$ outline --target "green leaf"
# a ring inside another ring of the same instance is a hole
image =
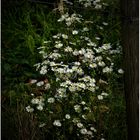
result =
[[[27,39],[27,45],[29,48],[32,54],[34,54],[35,42],[32,36],[30,34]]]
[[[95,121],[95,117],[93,113],[88,113],[86,117],[87,117],[88,120]]]
[[[69,128],[69,133],[72,134],[73,130],[73,126],[71,125]]]

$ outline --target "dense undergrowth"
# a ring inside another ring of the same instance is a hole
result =
[[[76,28],[79,30],[70,30],[67,32],[64,24],[56,21],[61,17],[58,10],[53,10],[54,7],[46,4],[33,3],[28,1],[21,1],[23,2],[9,0],[9,3],[3,1],[2,14],[2,89],[2,134],[2,139],[11,140],[41,140],[50,139],[50,140],[85,139],[84,135],[78,137],[76,133],[79,131],[83,124],[87,126],[87,121],[78,122],[78,128],[74,125],[65,124],[62,132],[56,126],[62,125],[57,118],[66,115],[66,119],[72,117],[66,112],[72,110],[72,115],[77,115],[80,111],[74,112],[71,108],[71,104],[74,105],[76,103],[70,103],[66,100],[63,101],[68,103],[67,110],[55,97],[56,103],[53,108],[57,115],[51,116],[51,114],[47,114],[47,109],[41,113],[38,110],[42,110],[41,107],[33,114],[26,111],[32,112],[29,107],[31,100],[42,97],[49,102],[54,102],[54,98],[52,98],[52,90],[47,96],[41,95],[47,92],[41,88],[37,88],[31,83],[32,79],[37,79],[38,81],[45,81],[47,79],[53,88],[53,93],[56,86],[58,89],[59,82],[53,82],[56,77],[60,79],[64,82],[65,81],[63,73],[61,76],[55,70],[50,72],[48,76],[42,75],[36,71],[34,64],[44,61],[45,57],[44,58],[40,55],[38,47],[46,45],[47,52],[50,56],[53,50],[57,48],[58,49],[62,47],[60,42],[55,42],[55,38],[58,41],[62,41],[61,37],[63,37],[65,43],[68,44],[66,35],[69,31],[70,42],[74,43],[76,39],[81,41],[84,39],[77,35],[80,31],[82,35],[84,34],[92,40],[88,43],[91,50],[94,37],[96,42],[97,46],[102,46],[103,44],[110,43],[112,48],[115,49],[120,45],[120,29],[119,6],[117,2],[107,1],[108,6],[107,6],[102,10],[97,10],[90,8],[82,8],[81,5],[77,7],[70,7],[68,11],[72,14],[75,11],[82,15],[84,19],[88,19],[88,22],[84,24],[77,24],[71,28]],[[98,96],[98,94],[92,99],[86,96],[74,96],[73,100],[69,95],[69,100],[78,102],[78,103],[82,102],[82,107],[83,107],[86,101],[89,108],[89,98],[91,101],[94,112],[87,114],[90,124],[93,122],[98,132],[94,134],[94,138],[87,137],[87,139],[91,139],[122,140],[126,140],[126,120],[123,81],[123,76],[120,74],[116,74],[121,67],[122,69],[122,54],[120,53],[110,58],[114,63],[115,72],[114,72],[103,77],[109,84],[109,88],[108,86],[104,88],[105,81],[101,86],[102,91],[109,93],[109,96],[102,102],[102,96]],[[95,76],[98,80],[103,75],[101,72],[97,72],[103,69],[94,70],[94,73],[90,72],[92,70],[87,68],[90,63],[82,64],[82,68],[87,75]],[[82,63],[82,57],[77,59],[74,54],[74,57],[68,53],[69,58],[64,57],[57,61],[54,62],[58,63],[63,60],[63,64],[71,63],[78,59]],[[65,51],[61,49],[60,53],[64,55],[71,50],[65,47]],[[48,45],[44,44],[44,41],[51,41],[52,43]],[[67,76],[70,78],[78,75],[74,73],[74,75]],[[40,122],[45,126],[43,127],[39,128]],[[46,50],[42,50],[41,54],[45,54]],[[102,58],[106,63],[110,63],[106,59]],[[77,49],[77,51],[81,49],[80,44]],[[108,51],[104,56],[109,56]],[[83,33],[84,27],[89,27],[85,28],[85,33]],[[46,113],[49,117],[47,121]],[[72,49],[74,50],[75,46],[73,45]],[[56,45],[56,48],[50,47]],[[35,97],[31,95],[34,92]],[[55,121],[51,118],[54,118],[58,121]],[[60,37],[57,33],[61,33]],[[76,34],[76,38],[72,36]],[[62,114],[65,110],[66,114]],[[75,79],[70,79],[76,82]],[[85,46],[84,41],[82,45]],[[96,115],[93,117],[95,111]],[[70,93],[71,90],[66,92]],[[89,23],[93,21],[93,24]],[[104,29],[102,31],[102,25]],[[53,36],[57,34],[57,37]],[[104,65],[103,63],[98,65]],[[89,91],[86,91],[90,95]],[[100,94],[100,91],[96,92]],[[51,110],[51,105],[49,107]],[[80,106],[75,106],[76,108]],[[83,102],[83,98],[85,102]]]

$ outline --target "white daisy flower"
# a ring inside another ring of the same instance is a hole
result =
[[[87,134],[87,129],[84,128],[80,130],[81,134]]]
[[[77,127],[80,128],[84,127],[83,126],[83,124],[81,123],[77,123]]]

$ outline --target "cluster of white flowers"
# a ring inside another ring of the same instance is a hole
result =
[[[89,130],[85,129],[87,128],[82,128],[80,131],[81,134],[83,135],[87,135],[91,137],[91,138],[95,137],[93,135],[93,132]]]
[[[62,41],[55,41],[56,45],[55,43],[55,48],[59,49],[60,48],[64,45],[60,42]]]
[[[43,110],[43,106],[46,105],[44,103],[45,99],[41,96],[38,98],[33,98],[31,101],[32,104],[37,105],[36,108],[41,111]]]
[[[85,7],[87,8],[88,7],[94,7],[96,9],[100,9],[104,7],[102,6],[107,6],[107,4],[102,2],[100,1],[102,0],[77,0],[77,2],[81,4]]]
[[[68,39],[68,35],[59,33],[57,35],[53,35],[53,38],[58,39],[60,39],[62,37],[64,39]]]
[[[57,88],[57,93],[55,94],[55,98],[59,99],[67,97],[66,92],[66,88],[59,88],[58,90]]]
[[[66,52],[73,52],[73,49],[71,47],[67,46],[64,50]]]
[[[64,33],[59,33],[52,36],[51,41],[44,41],[44,45],[38,48],[39,52],[43,59],[41,63],[35,64],[36,70],[42,75],[48,77],[48,82],[42,81],[33,80],[29,83],[34,84],[39,88],[46,90],[44,96],[32,96],[31,105],[26,107],[27,112],[34,112],[36,109],[42,111],[48,111],[46,114],[51,116],[56,113],[60,118],[53,117],[53,125],[57,127],[63,127],[63,122],[67,121],[71,123],[76,126],[76,132],[77,130],[79,135],[86,138],[93,139],[94,135],[97,131],[94,127],[93,122],[87,121],[89,113],[94,113],[90,101],[95,100],[102,103],[103,99],[108,97],[108,88],[105,88],[109,85],[108,82],[108,74],[112,74],[114,70],[114,63],[111,57],[121,52],[120,48],[114,49],[111,43],[105,43],[99,46],[98,47],[98,42],[101,39],[97,36],[91,38],[88,36],[90,29],[89,27],[83,26],[79,29],[75,26],[70,26],[76,23],[82,23],[83,19],[81,15],[74,13],[70,15],[67,13],[62,15],[57,21],[66,24],[69,28],[65,29]],[[83,4],[86,7],[94,5],[96,9],[102,8],[101,0],[79,0],[79,3]],[[125,72],[121,69],[117,69],[119,74],[123,74]],[[103,26],[107,26],[109,24],[103,21],[102,24]],[[103,90],[101,88],[102,83],[106,86]],[[39,126],[42,127],[46,125],[46,123],[43,123]],[[102,30],[104,29],[100,26],[98,27]],[[51,43],[52,47],[47,47],[51,45],[48,43]],[[60,111],[64,109],[64,113]],[[70,113],[74,111],[74,115]],[[58,114],[61,114],[62,119]],[[67,106],[68,110],[65,109]]]
[[[71,15],[70,16],[67,12],[66,14],[62,15],[60,19],[58,19],[58,23],[59,22],[65,21],[65,23],[68,27],[72,25],[72,24],[76,22],[81,23],[82,19],[83,20],[81,15],[74,13]]]

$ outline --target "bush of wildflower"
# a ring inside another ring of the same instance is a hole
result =
[[[62,28],[56,29],[56,34],[55,34],[43,42],[42,46],[38,48],[38,52],[42,57],[42,61],[36,64],[35,63],[36,70],[44,77],[44,80],[33,79],[30,81],[32,89],[36,89],[31,93],[29,105],[26,107],[26,111],[34,114],[35,118],[39,121],[39,127],[46,135],[58,140],[67,139],[78,139],[82,140],[99,139],[104,140],[102,122],[101,117],[104,113],[108,113],[109,109],[107,105],[108,98],[109,98],[111,93],[110,84],[110,77],[114,74],[118,76],[124,73],[121,68],[117,68],[113,61],[121,54],[121,48],[118,42],[112,45],[109,41],[102,43],[100,38],[97,33],[93,36],[91,36],[91,31],[94,25],[87,24],[89,21],[82,16],[82,14],[78,14],[76,10],[72,13],[66,6],[68,4],[72,4],[71,2],[65,1],[65,6],[64,12],[57,21],[57,24]],[[87,8],[92,6],[98,10],[107,5],[99,0],[94,1],[92,0],[80,0],[75,2],[78,5],[82,5]],[[104,31],[104,27],[108,26],[108,23],[102,21],[102,27],[100,27],[94,23],[95,28],[98,28]],[[93,24],[91,20],[91,24]]]

